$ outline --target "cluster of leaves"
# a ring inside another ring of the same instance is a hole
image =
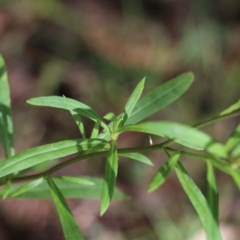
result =
[[[122,156],[151,165],[153,163],[142,153],[162,149],[168,155],[169,159],[155,174],[149,186],[149,192],[154,191],[165,182],[170,172],[174,170],[184,190],[198,214],[209,240],[217,240],[222,239],[218,223],[218,191],[214,171],[214,167],[219,169],[232,177],[238,188],[240,188],[240,173],[238,168],[240,156],[240,126],[239,124],[224,144],[219,143],[210,136],[197,128],[225,118],[234,116],[240,113],[240,101],[230,107],[216,116],[193,126],[188,126],[180,123],[163,121],[154,121],[140,122],[150,115],[163,108],[181,96],[190,87],[194,77],[192,73],[186,73],[179,76],[158,87],[140,99],[144,88],[145,78],[138,84],[132,93],[126,104],[123,112],[117,116],[113,113],[109,113],[102,118],[90,107],[78,101],[64,97],[56,96],[40,97],[31,99],[26,102],[33,105],[53,107],[67,110],[73,117],[79,129],[82,138],[57,142],[35,147],[16,154],[14,152],[13,126],[12,121],[8,80],[3,58],[1,56],[0,61],[0,137],[6,158],[0,162],[0,182],[2,186],[0,193],[3,199],[8,197],[23,198],[53,198],[62,226],[66,240],[75,240],[84,239],[66,202],[65,198],[101,198],[100,216],[106,212],[113,198],[126,198],[125,194],[115,187],[118,171],[118,157]],[[61,168],[79,161],[94,158],[106,155],[106,162],[104,179],[84,176],[79,177],[65,176],[53,176],[52,174]],[[127,131],[141,132],[150,135],[156,135],[166,139],[163,143],[143,147],[118,149],[117,144],[119,135]],[[207,166],[207,182],[208,186],[206,196],[201,192],[179,160],[183,156],[187,156],[204,161]],[[78,155],[36,174],[25,174],[30,172],[33,166],[48,161],[71,155],[78,153]],[[90,138],[86,136],[81,116],[88,118],[95,122]],[[174,142],[187,148],[195,151],[182,150],[168,147]]]

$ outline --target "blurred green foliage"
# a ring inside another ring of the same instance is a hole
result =
[[[240,30],[240,4],[239,0],[223,1],[204,0],[188,1],[168,1],[148,0],[134,1],[120,0],[116,1],[100,0],[89,1],[85,0],[18,0],[0,0],[0,50],[5,57],[8,70],[13,104],[14,125],[16,134],[16,147],[18,151],[33,146],[61,139],[78,137],[77,130],[70,117],[60,111],[37,110],[26,105],[23,101],[38,95],[63,95],[80,100],[96,109],[102,115],[115,108],[115,115],[120,114],[131,91],[138,81],[145,76],[147,81],[145,93],[172,77],[189,70],[195,72],[196,80],[191,89],[178,101],[154,117],[158,119],[174,120],[187,123],[194,123],[218,112],[235,102],[239,97],[240,75],[240,51],[239,46]],[[137,212],[141,212],[140,220],[136,220],[135,216],[131,216],[134,223],[128,227],[118,222],[119,239],[150,239],[148,234],[153,235],[152,239],[167,239],[167,237],[156,233],[155,228],[149,222],[156,226],[160,220],[167,223],[164,228],[174,229],[168,220],[172,218],[177,229],[183,220],[190,227],[196,224],[192,219],[182,215],[187,207],[190,216],[192,212],[187,206],[182,193],[173,193],[176,189],[176,183],[170,179],[165,188],[149,197],[145,197],[143,186],[137,186],[134,177],[148,181],[151,176],[152,170],[140,171],[137,163],[127,163],[129,175],[119,172],[121,184],[136,194],[136,202],[143,207],[129,205]],[[235,223],[239,221],[237,204],[233,204],[239,195],[226,178],[219,175],[219,180],[222,184],[222,192],[228,192],[222,207],[231,206],[231,210],[224,211],[220,218],[226,222],[230,220]],[[147,210],[139,199],[142,194],[147,200],[158,198],[158,204],[153,205],[157,208],[167,207],[169,217],[159,220],[152,214],[147,215]],[[239,117],[205,129],[223,141],[239,121]],[[75,174],[86,173],[99,174],[102,170],[102,163],[89,163],[88,167],[83,165],[81,170],[68,169]],[[105,231],[111,228],[112,215],[96,222],[94,226]],[[195,165],[195,178],[204,189],[204,183],[201,179],[201,175],[204,170],[202,165]],[[156,166],[165,159],[160,155],[154,155]],[[171,199],[170,195],[180,198],[178,206]],[[130,143],[126,136],[121,143],[126,146]],[[147,141],[136,136],[136,143]],[[90,121],[86,130],[88,135],[92,126]],[[133,182],[127,187],[125,182]],[[93,237],[88,239],[97,239],[93,232]],[[125,179],[132,175],[132,180]],[[182,233],[184,240],[187,236]]]

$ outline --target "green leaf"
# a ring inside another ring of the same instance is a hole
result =
[[[114,113],[110,112],[108,112],[103,118],[109,121],[116,121],[117,119],[116,115]]]
[[[101,198],[102,187],[103,183],[103,179],[92,177],[81,176],[81,178],[89,181],[95,184],[93,185],[85,185],[74,182],[64,181],[66,180],[56,178],[54,181],[57,184],[64,196],[64,197],[68,198],[99,199]],[[16,196],[16,198],[39,199],[47,199],[51,198],[51,193],[49,189],[48,185],[44,180],[43,182],[31,189]],[[117,188],[115,188],[113,196],[114,199],[126,199],[129,197]],[[19,188],[25,185],[25,182],[24,184],[12,185],[9,195],[13,198],[12,194]],[[0,197],[3,197],[4,187],[3,187],[1,188],[0,189]]]
[[[1,198],[6,199],[8,197],[12,186],[12,184],[10,180],[11,179],[9,179],[6,184],[3,192],[3,197]]]
[[[166,163],[162,166],[160,168],[158,171],[154,176],[151,182],[148,190],[149,192],[153,192],[155,190],[165,182],[172,169],[173,169],[178,160],[180,156],[180,155],[178,152],[177,154],[173,154]]]
[[[108,127],[104,122],[103,120],[93,109],[86,105],[76,100],[64,97],[56,96],[49,96],[45,97],[40,97],[29,99],[27,102],[30,104],[38,106],[42,106],[53,107],[67,110],[72,111],[87,117],[91,119],[96,122],[99,122],[104,129],[108,131]]]
[[[236,169],[230,173],[231,176],[239,191],[240,189],[240,169]]]
[[[240,99],[239,101],[231,106],[225,110],[223,111],[219,114],[204,121],[194,125],[194,127],[199,128],[210,124],[217,121],[228,118],[236,116],[240,114]]]
[[[76,222],[73,216],[69,207],[68,207],[67,203],[58,187],[57,186],[51,178],[47,178],[47,181],[51,190],[53,200],[58,213],[63,230],[64,234],[66,240],[84,240],[84,239]]]
[[[73,111],[70,111],[78,127],[81,134],[82,134],[82,138],[86,138],[84,126],[81,118],[79,114]]]
[[[11,104],[10,91],[8,82],[8,78],[3,57],[0,54],[0,139],[2,143],[5,155],[5,158],[8,158],[14,155],[14,148],[13,127],[11,109]]]
[[[105,213],[109,206],[112,199],[115,185],[116,181],[117,174],[118,168],[118,160],[117,147],[115,142],[114,141],[111,145],[108,156],[106,164],[105,171],[104,181],[103,185],[101,198],[100,215],[102,215]]]
[[[214,218],[210,209],[207,201],[202,193],[189,175],[183,166],[180,161],[178,161],[175,168],[178,178],[185,192],[189,198],[196,211],[197,212],[199,217],[206,232],[207,238],[207,240],[220,240],[222,239],[221,235],[220,230],[216,221]]]
[[[233,132],[226,142],[225,147],[226,152],[230,152],[235,148],[233,147],[237,147],[235,146],[240,143],[240,123]]]
[[[104,148],[108,148],[109,143],[104,140],[96,139],[77,139],[73,140],[67,140],[35,147],[24,151],[13,156],[0,163],[0,177],[6,176],[9,174],[20,171],[43,162],[55,159],[79,152],[87,150],[100,149]]]
[[[72,182],[85,185],[94,185],[95,183],[91,181],[88,180],[88,179],[80,177],[67,176],[63,176],[57,177],[54,176],[54,178],[62,179],[63,180],[68,182]]]
[[[218,189],[215,176],[214,169],[214,168],[210,162],[208,162],[207,165],[207,201],[209,205],[211,211],[216,223],[218,224],[219,215],[218,211],[219,205],[219,196]]]
[[[238,164],[239,166],[240,161],[240,157],[239,159],[240,153],[240,143],[238,144],[233,148],[231,152],[231,156],[235,158],[234,161],[231,161]]]
[[[158,87],[138,101],[131,114],[128,118],[124,124],[125,125],[133,124],[138,122],[146,118],[152,114],[165,107],[174,101],[182,95],[189,87],[193,81],[194,76],[190,71],[189,73],[185,73],[177,77]],[[108,140],[110,139],[108,131],[104,131],[97,137],[103,139]],[[108,124],[111,128],[112,123]]]
[[[118,128],[122,126],[123,125],[125,120],[127,116],[125,112],[121,113],[117,118],[116,121],[113,121],[113,131],[116,132],[117,132]],[[110,126],[111,128],[111,125]]]
[[[227,158],[227,154],[225,150],[223,145],[217,142],[207,134],[199,130],[186,125],[180,123],[168,122],[152,121],[154,122],[146,122],[134,125],[125,126],[119,129],[119,132],[128,131],[135,131],[140,132],[157,135],[163,137],[170,139],[174,139],[174,141],[185,146],[198,150],[205,150],[215,155],[215,156]]]
[[[11,197],[15,197],[34,188],[43,182],[43,178],[40,178],[35,180],[22,185],[13,192],[11,193]]]
[[[240,109],[240,100],[239,98],[238,102],[235,103],[225,110],[220,113],[219,115],[222,115],[220,116],[225,115],[226,115],[236,111]]]
[[[97,121],[94,125],[90,138],[97,138],[97,137],[99,133],[99,124]]]
[[[188,89],[192,82],[194,78],[194,76],[190,71],[189,73],[185,73],[180,75],[155,89],[142,98],[136,105],[131,114],[127,120],[125,124],[133,124],[138,122],[142,120],[161,109],[165,107],[177,99]]]
[[[153,164],[151,160],[149,158],[142,154],[138,153],[122,153],[118,155],[124,157],[128,158],[144,163],[148,165],[153,166]]]
[[[139,83],[134,90],[128,100],[126,104],[125,109],[124,109],[128,119],[129,116],[131,116],[131,114],[140,97],[142,93],[144,88],[145,78],[145,76]]]

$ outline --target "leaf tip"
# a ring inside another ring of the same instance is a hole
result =
[[[152,161],[149,161],[148,164],[150,166],[154,166],[154,165]]]
[[[25,101],[29,104],[33,104],[32,101],[33,98],[32,98]]]
[[[187,72],[186,75],[188,75],[191,80],[192,81],[193,81],[195,77],[193,73],[194,72]]]
[[[108,207],[104,205],[101,205],[100,210],[100,216],[104,216],[103,215],[107,210]]]
[[[152,193],[156,188],[154,187],[150,184],[149,188],[148,189],[148,193]]]

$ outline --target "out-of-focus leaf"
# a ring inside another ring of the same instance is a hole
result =
[[[174,139],[174,141],[185,146],[198,150],[205,150],[217,156],[226,158],[227,154],[225,150],[223,145],[214,140],[211,136],[199,130],[183,124],[171,122],[164,122],[157,121],[153,122],[146,122],[134,125],[125,126],[119,129],[119,132],[130,131],[135,131],[140,132],[157,135],[163,137],[170,139]]]
[[[38,106],[42,106],[53,107],[67,110],[72,111],[87,117],[91,119],[96,122],[99,122],[104,129],[108,131],[108,127],[104,122],[103,120],[93,109],[86,105],[76,100],[64,97],[56,96],[49,96],[45,97],[40,97],[29,99],[27,102],[30,104]]]
[[[9,195],[12,184],[10,180],[8,180],[5,186],[3,193],[3,197],[1,198],[6,199]]]
[[[99,124],[97,121],[94,125],[90,138],[97,138],[97,137],[99,133]]]
[[[26,2],[30,5],[34,12],[37,12],[37,15],[44,19],[47,19],[56,23],[56,24],[69,30],[76,34],[79,34],[79,26],[81,30],[81,22],[82,18],[71,7],[57,0],[52,0],[50,1],[46,0],[36,1],[38,0],[33,1],[31,0]],[[48,11],[45,11],[47,7]]]
[[[115,114],[111,112],[108,112],[103,118],[109,121],[116,121],[117,118]]]
[[[101,197],[102,187],[103,183],[103,179],[92,177],[81,176],[81,178],[83,178],[95,184],[93,185],[85,185],[73,182],[71,182],[56,178],[54,181],[58,186],[63,194],[65,198],[69,198],[100,199]],[[32,199],[36,198],[43,199],[47,199],[51,198],[51,193],[47,184],[44,180],[43,182],[33,188],[14,197],[15,198],[23,198]],[[114,189],[113,199],[126,199],[129,197],[117,188]],[[9,195],[12,197],[12,195],[17,189],[21,187],[26,184],[20,184],[16,185],[12,185]],[[3,197],[4,187],[3,187],[1,188],[0,189],[0,197]]]
[[[126,104],[125,109],[124,109],[128,119],[129,116],[131,116],[131,114],[139,99],[142,93],[144,88],[145,78],[145,76],[139,83],[134,90],[128,100]]]
[[[142,154],[138,153],[120,153],[119,156],[122,156],[128,158],[144,163],[148,165],[153,166],[153,164],[151,160],[149,158]]]
[[[232,178],[238,189],[239,191],[240,189],[240,169],[236,168],[238,169],[235,169],[235,170],[230,173],[232,174],[230,174]]]
[[[164,84],[158,87],[138,101],[131,114],[125,123],[125,125],[129,124],[133,124],[138,122],[144,119],[159,110],[165,107],[177,99],[188,89],[192,82],[194,78],[194,76],[190,71],[189,73],[185,73],[180,75]]]
[[[99,149],[108,148],[109,143],[104,140],[98,139],[77,139],[73,140],[67,140],[45,145],[40,146],[29,149],[19,153],[11,157],[0,163],[0,177],[6,176],[9,174],[20,171],[43,162],[55,159],[62,157],[79,152],[87,150]]]
[[[240,100],[237,100],[239,101],[235,103],[225,110],[220,113],[219,115],[224,115],[229,114],[235,111],[240,109]]]
[[[232,156],[236,158],[238,157],[239,158],[234,161],[237,162],[239,165],[240,161],[239,157],[240,155],[240,143],[238,144],[234,147],[234,148],[231,153]]]
[[[95,183],[83,177],[84,178],[80,177],[66,176],[61,176],[59,177],[54,177],[52,178],[57,178],[68,182],[72,182],[85,185],[94,185]]]
[[[58,213],[63,230],[64,234],[66,240],[84,240],[84,239],[76,222],[71,212],[70,208],[69,208],[65,199],[61,192],[57,186],[51,178],[47,178],[47,181],[51,190],[53,200]]]
[[[164,165],[162,165],[158,171],[154,176],[151,182],[148,190],[149,192],[153,192],[155,190],[165,182],[169,174],[174,167],[178,160],[180,156],[180,154],[173,154]]]
[[[13,134],[14,136],[13,129],[12,117],[11,110],[11,104],[10,91],[8,81],[7,72],[6,70],[4,61],[2,56],[0,54],[0,139],[2,143],[5,155],[5,158],[8,158],[14,155],[14,139]]]
[[[218,223],[219,213],[218,214],[219,202],[219,196],[218,189],[215,176],[214,169],[211,163],[209,161],[207,164],[207,201],[208,203],[213,216],[216,222],[217,223]]]
[[[11,197],[16,197],[16,196],[28,191],[31,190],[31,189],[36,187],[43,182],[43,178],[40,178],[35,180],[22,185],[13,192],[11,193]]]
[[[232,151],[236,145],[240,143],[240,123],[235,129],[231,135],[226,142],[225,146],[225,150],[228,152]]]
[[[196,211],[197,212],[199,217],[206,232],[207,238],[207,240],[220,240],[222,239],[220,231],[218,224],[214,218],[210,209],[207,201],[202,193],[189,175],[183,166],[180,161],[178,161],[175,168],[178,178],[185,192],[189,198]]]
[[[199,123],[194,125],[194,127],[199,128],[207,125],[214,122],[224,119],[236,116],[240,114],[240,99],[239,101],[217,115],[211,118]]]
[[[103,183],[101,199],[100,211],[100,215],[102,215],[105,213],[109,206],[112,199],[118,170],[118,160],[117,147],[115,142],[114,141],[111,145],[108,156],[105,169],[104,183]]]

